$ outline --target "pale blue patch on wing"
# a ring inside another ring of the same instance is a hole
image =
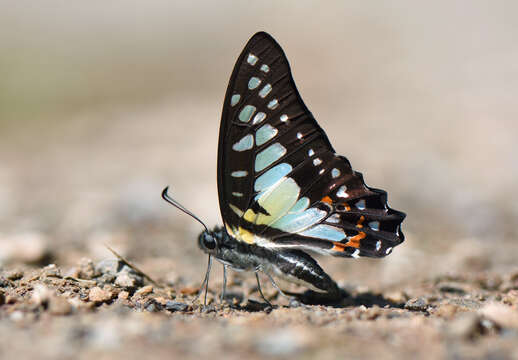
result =
[[[334,241],[340,241],[346,238],[344,231],[340,228],[335,227],[328,225],[324,225],[320,224],[313,227],[305,231],[300,233],[300,235],[316,238],[326,239]]]
[[[379,221],[371,221],[373,222],[369,222],[368,224],[371,229],[375,231],[379,231],[380,223]]]
[[[252,90],[256,88],[260,85],[261,81],[259,78],[255,77],[251,77],[248,83],[248,87],[251,91]]]
[[[241,177],[246,177],[248,174],[248,172],[244,170],[237,170],[239,171],[235,171],[231,173],[231,176],[234,177],[238,178]]]
[[[340,176],[341,173],[339,169],[335,168],[333,168],[331,174],[333,179],[334,178],[338,178],[336,177]]]
[[[265,143],[274,137],[275,137],[278,132],[278,130],[274,127],[273,127],[269,124],[265,124],[257,130],[256,135],[256,142],[257,146],[259,146]]]
[[[281,230],[285,232],[293,232],[293,233],[302,231],[315,224],[322,220],[327,214],[327,212],[316,208],[310,208],[300,213],[294,214],[289,213],[285,215],[270,225],[272,227]]]
[[[308,208],[310,204],[310,201],[308,197],[304,197],[300,199],[299,199],[295,205],[290,209],[289,213],[291,214],[295,214],[300,213]]]
[[[278,107],[279,105],[279,103],[277,99],[274,99],[270,101],[267,106],[268,108],[273,110],[274,109]]]
[[[258,112],[254,117],[252,123],[253,125],[257,124],[261,122],[266,118],[266,114],[263,112]]]
[[[271,92],[272,88],[273,87],[269,84],[266,84],[259,92],[259,96],[262,98],[264,98]]]
[[[236,105],[239,101],[241,96],[238,94],[234,94],[233,96],[232,94],[231,101],[231,105],[232,107]]]
[[[245,122],[245,123],[250,121],[251,116],[255,113],[256,107],[251,105],[245,105],[238,116],[240,121]]]
[[[262,71],[266,73],[269,72],[269,68],[270,69],[268,65],[267,64],[263,64],[260,69]]]
[[[232,195],[238,197],[242,197],[243,195],[243,193],[237,192],[232,192]]]
[[[255,162],[255,171],[258,172],[264,169],[285,155],[287,151],[285,147],[278,143],[274,143],[268,147],[257,154]]]
[[[276,183],[289,173],[292,171],[292,166],[286,163],[282,163],[275,166],[257,178],[254,185],[254,190],[258,192],[262,191],[267,189]]]
[[[252,135],[248,134],[238,141],[237,143],[233,144],[232,149],[239,152],[249,150],[253,148],[254,140]]]
[[[363,200],[358,201],[355,205],[359,210],[365,210],[366,208],[366,204],[365,200],[361,199]]]
[[[247,61],[250,65],[254,66],[257,62],[258,61],[258,57],[251,53],[248,56]]]

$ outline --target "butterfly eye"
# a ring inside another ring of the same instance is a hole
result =
[[[216,243],[215,239],[211,236],[209,235],[204,238],[204,244],[207,249],[212,250],[216,248]]]

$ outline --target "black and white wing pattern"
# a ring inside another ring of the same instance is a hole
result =
[[[405,239],[400,226],[406,214],[387,207],[387,192],[366,186],[361,174],[353,170],[346,158],[335,153],[327,137],[303,102],[296,88],[286,56],[277,42],[268,34],[260,31],[251,38],[237,60],[226,92],[220,128],[218,154],[218,189],[221,213],[227,233],[236,240],[269,248],[293,248],[346,257],[383,257]]]

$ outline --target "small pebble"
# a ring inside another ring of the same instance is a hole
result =
[[[5,277],[1,276],[0,277],[0,288],[6,287],[10,285],[10,281],[8,281]]]
[[[173,301],[167,301],[165,305],[165,309],[172,312],[181,311],[185,311],[188,309],[189,305],[184,303]]]
[[[90,280],[100,275],[100,273],[96,271],[95,266],[92,260],[87,258],[82,258],[79,262],[78,268],[77,271],[77,277],[81,279],[85,279]]]
[[[118,299],[123,300],[127,300],[129,297],[129,292],[125,291],[120,291],[118,295]]]
[[[42,269],[42,271],[41,275],[47,277],[62,277],[62,274],[60,268],[59,268],[54,264],[49,264]]]
[[[407,301],[404,306],[405,309],[413,311],[426,311],[428,307],[428,302],[425,298],[421,297],[417,298],[413,298]]]
[[[24,274],[23,271],[19,270],[9,270],[11,271],[7,271],[3,274],[5,278],[5,279],[14,281],[23,278]]]
[[[143,307],[144,307],[145,310],[149,312],[157,312],[162,310],[162,305],[157,302],[153,299],[148,299],[150,300],[147,300]]]
[[[152,285],[148,285],[141,288],[137,291],[135,292],[135,296],[144,296],[153,292],[153,287]]]
[[[89,290],[89,300],[95,303],[100,303],[105,302],[111,300],[112,296],[112,292],[104,290],[98,287],[95,287]]]

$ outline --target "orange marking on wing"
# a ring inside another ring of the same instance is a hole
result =
[[[363,228],[363,225],[362,224],[365,219],[366,218],[362,215],[358,221],[356,227],[359,228]]]
[[[322,198],[321,201],[327,203],[331,205],[333,203],[331,198],[328,196],[326,196]]]
[[[343,252],[345,251],[345,245],[341,243],[337,242],[333,242],[334,247],[330,250],[334,251]]]
[[[349,239],[349,240],[346,244],[346,246],[354,247],[355,248],[359,248],[360,246],[360,240],[364,239],[366,236],[367,235],[363,232],[359,232],[358,234]]]

